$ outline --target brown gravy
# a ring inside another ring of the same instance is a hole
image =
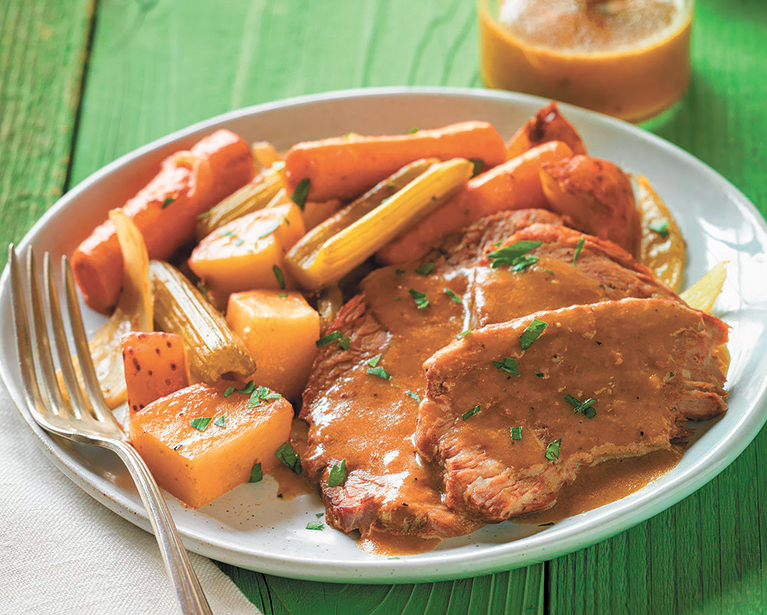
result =
[[[676,447],[669,450],[656,451],[640,457],[610,460],[595,466],[581,469],[575,481],[563,488],[555,505],[551,509],[511,519],[513,522],[523,524],[541,524],[555,522],[608,504],[634,493],[662,476],[677,465],[683,454],[683,449]]]

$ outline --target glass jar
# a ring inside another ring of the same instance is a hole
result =
[[[684,94],[690,79],[690,41],[693,0],[478,0],[480,35],[481,75],[486,87],[518,91],[566,102],[635,122],[653,117],[670,106]]]

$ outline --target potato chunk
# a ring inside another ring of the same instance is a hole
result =
[[[254,380],[259,384],[269,387],[291,399],[298,397],[306,383],[317,351],[316,343],[319,338],[320,326],[319,314],[310,307],[302,295],[296,292],[283,293],[263,290],[231,294],[227,311],[227,321],[232,329],[237,333],[254,358],[258,367]]]
[[[128,401],[131,416],[156,400],[188,386],[189,380],[183,339],[179,335],[161,332],[131,332],[121,336],[122,354]]]
[[[290,404],[284,397],[251,400],[251,394],[235,392],[225,397],[226,385],[211,386],[199,384],[183,389],[154,402],[135,415],[130,425],[130,441],[146,462],[160,486],[192,508],[202,507],[250,478],[254,464],[261,463],[264,473],[276,464],[275,452],[289,437],[293,412]]]
[[[219,296],[241,291],[261,288],[270,289],[280,289],[290,284],[283,265],[284,255],[305,233],[305,227],[301,211],[295,204],[291,203],[257,211],[227,223],[204,238],[194,250],[188,262],[194,272],[215,295]]]

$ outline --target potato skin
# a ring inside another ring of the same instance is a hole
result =
[[[544,194],[551,210],[570,219],[574,228],[617,244],[636,258],[640,258],[641,232],[640,216],[636,207],[634,194],[630,180],[620,168],[611,162],[583,155],[578,155],[566,160],[542,163],[540,175]]]

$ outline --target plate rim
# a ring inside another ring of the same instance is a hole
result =
[[[182,537],[187,548],[208,557],[246,568],[293,578],[331,582],[366,583],[419,582],[463,578],[535,564],[575,551],[624,531],[658,514],[698,490],[730,465],[754,439],[767,419],[767,413],[748,412],[732,428],[730,435],[739,435],[747,421],[752,429],[731,446],[732,437],[724,438],[703,454],[685,474],[629,502],[625,498],[614,503],[603,513],[597,508],[585,528],[571,527],[550,529],[514,542],[486,545],[475,554],[438,552],[438,561],[429,561],[429,555],[403,558],[395,562],[382,558],[353,562],[354,575],[343,571],[350,564],[330,565],[313,557],[286,557],[246,554],[195,532],[184,531]],[[173,132],[123,155],[89,175],[54,203],[22,238],[17,247],[23,250],[37,233],[56,215],[92,185],[127,163],[198,132],[248,116],[310,104],[354,98],[440,96],[543,106],[549,99],[522,94],[473,88],[392,86],[386,87],[349,89],[306,95],[253,105],[212,117]],[[137,526],[150,532],[150,524],[143,509],[122,497],[113,498],[79,474],[68,454],[30,416],[7,365],[0,361],[0,377],[22,416],[51,460],[72,481],[106,507]],[[559,102],[564,112],[577,124],[580,117],[611,125],[672,154],[703,173],[729,195],[744,217],[767,237],[767,221],[742,192],[707,164],[681,148],[656,135],[617,119]],[[9,290],[9,269],[7,264],[0,279],[0,303],[6,300]],[[767,399],[767,383],[763,383],[749,407],[761,408]],[[513,547],[521,541],[530,555]],[[434,571],[423,573],[423,567],[432,567]]]

